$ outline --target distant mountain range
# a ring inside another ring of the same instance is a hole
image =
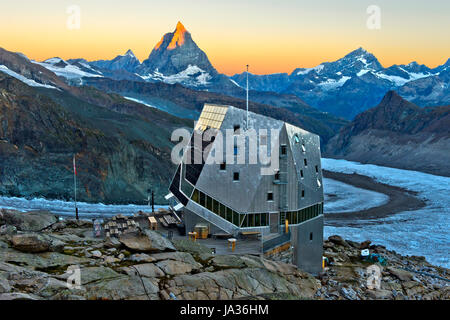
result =
[[[22,54],[0,49],[0,173],[0,195],[28,197],[71,199],[73,195],[73,180],[71,164],[73,154],[77,154],[79,189],[78,197],[79,201],[111,203],[143,203],[149,188],[155,191],[158,203],[164,203],[163,197],[174,168],[169,156],[174,143],[170,141],[171,131],[181,127],[191,128],[194,122],[168,114],[175,113],[192,118],[197,117],[205,102],[221,103],[245,109],[245,100],[218,93],[194,90],[178,84],[168,84],[160,81],[150,82],[130,80],[114,80],[103,75],[98,69],[79,59],[68,62],[55,57],[42,62],[32,61]],[[298,97],[278,95],[283,107],[254,102],[250,102],[250,110],[290,122],[320,135],[324,143],[348,122],[305,105]],[[113,63],[127,65],[125,61],[132,58],[130,52],[117,60]],[[271,94],[261,99],[271,99]]]
[[[378,103],[389,90],[395,90],[404,98],[420,106],[428,106],[445,105],[450,103],[449,75],[450,58],[445,64],[432,69],[414,62],[404,65],[394,65],[386,68],[382,66],[374,55],[361,48],[351,52],[344,57],[333,62],[324,62],[313,68],[297,68],[291,74],[283,73],[264,75],[249,74],[249,87],[255,93],[250,95],[250,99],[260,103],[260,92],[267,92],[273,104],[278,105],[279,94],[295,95],[307,104],[322,111],[331,113],[336,116],[350,119]],[[246,81],[246,73],[237,74],[231,77],[219,73],[212,65],[206,55],[193,40],[191,35],[179,21],[174,32],[165,34],[152,50],[148,58],[141,63],[135,56],[131,50],[110,60],[87,61],[83,59],[72,59],[67,61],[57,58],[52,58],[38,63],[66,79],[69,84],[82,85],[85,77],[106,77],[115,80],[128,80],[144,82],[162,82],[170,84],[178,83],[195,90],[212,91],[242,98]]]
[[[449,74],[450,58],[445,64],[433,69],[413,62],[406,65],[395,65],[385,68],[381,65],[374,55],[361,48],[359,48],[336,61],[323,63],[313,68],[297,68],[291,74],[249,75],[249,85],[252,89],[264,91],[268,90],[283,93],[295,94],[300,97],[307,103],[320,110],[330,112],[336,115],[351,119],[359,113],[378,103],[388,90],[395,90],[406,99],[422,106],[429,106],[450,104]],[[231,79],[242,86],[245,82],[246,73],[234,75]]]
[[[174,31],[164,35],[144,61],[140,62],[131,50],[110,60],[88,61],[82,58],[66,60],[56,57],[40,62],[31,60],[21,53],[14,53],[0,48],[0,173],[0,194],[6,195],[70,199],[72,190],[71,156],[75,153],[79,154],[80,180],[80,200],[99,202],[139,202],[145,198],[148,188],[155,188],[160,203],[173,167],[170,161],[170,132],[175,128],[192,126],[192,121],[185,120],[197,118],[204,103],[216,103],[245,108],[245,73],[229,77],[218,72],[182,24],[178,23]],[[250,111],[288,122],[320,135],[325,156],[329,156],[448,175],[449,129],[449,107],[437,106],[450,104],[448,84],[450,61],[434,69],[415,63],[384,68],[373,55],[361,48],[334,62],[323,63],[313,68],[298,68],[290,74],[250,75]]]
[[[325,147],[324,155],[329,157],[346,159],[361,162],[422,171],[440,175],[450,176],[450,105],[442,106],[421,108],[416,105],[405,100],[393,91],[389,91],[378,105],[356,116],[354,120],[342,129],[339,134],[332,138]]]

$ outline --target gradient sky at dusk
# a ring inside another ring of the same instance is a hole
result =
[[[83,0],[51,0],[33,1],[13,0],[0,3],[0,46],[8,50],[22,52],[32,59],[41,60],[56,56],[66,59],[83,57],[89,60],[110,59],[130,48],[142,62],[165,33],[174,31],[177,21],[182,22],[200,48],[204,50],[217,70],[230,75],[243,71],[246,64],[250,64],[250,72],[258,74],[284,72],[290,72],[297,67],[312,67],[325,61],[333,61],[361,46],[375,55],[385,67],[395,64],[409,63],[414,60],[432,67],[442,64],[450,57],[450,0],[409,1],[403,0],[320,0],[312,1],[290,0],[207,0],[183,1],[130,0],[126,1],[106,0],[87,1]],[[381,30],[371,30],[367,28],[367,7],[374,4],[381,8]],[[66,26],[68,15],[65,10],[71,5],[79,5],[81,12],[81,29],[69,30]]]

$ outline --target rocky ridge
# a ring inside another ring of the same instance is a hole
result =
[[[41,231],[28,230],[10,218],[19,215],[23,222],[33,218],[33,214],[1,209],[0,217],[0,300],[29,299],[35,300],[46,299],[58,300],[95,299],[137,299],[141,300],[176,299],[332,299],[450,299],[449,275],[447,269],[430,265],[421,257],[404,257],[381,246],[371,245],[369,241],[358,243],[346,240],[334,235],[324,242],[324,254],[329,263],[322,273],[316,276],[303,272],[293,265],[254,255],[213,255],[210,250],[199,243],[186,240],[169,240],[157,231],[143,230],[108,239],[92,237],[92,223],[87,221],[63,220],[54,222],[50,212],[40,212],[47,226]],[[367,267],[372,264],[361,260],[359,256],[361,248],[369,248],[371,252],[380,254],[388,261],[387,266],[381,266],[381,288],[373,290],[369,289],[367,283],[368,274]],[[74,276],[73,266],[79,267],[81,277],[79,285],[70,281]]]

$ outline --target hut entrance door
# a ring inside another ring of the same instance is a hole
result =
[[[279,213],[269,213],[269,219],[270,233],[278,233],[279,231]]]

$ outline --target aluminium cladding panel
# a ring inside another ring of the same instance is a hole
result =
[[[298,182],[298,191],[297,195],[299,203],[298,207],[299,209],[307,207],[317,203],[323,202],[324,198],[323,193],[323,183],[321,165],[320,140],[319,136],[289,124],[286,124],[286,130],[290,143],[290,149],[292,153],[294,163]],[[305,190],[305,196],[302,198],[302,190]]]
[[[248,212],[259,212],[278,211],[278,205],[275,201],[271,202],[267,202],[267,191],[263,188],[258,187],[263,183],[269,185],[273,180],[273,175],[261,175],[261,167],[263,167],[258,159],[257,164],[249,164],[248,157],[249,148],[247,140],[246,147],[246,159],[245,164],[236,164],[237,157],[233,156],[235,160],[233,164],[226,162],[226,170],[220,171],[220,164],[205,164],[196,185],[198,189],[236,211],[245,213]],[[279,131],[282,127],[284,122],[250,112],[249,111],[249,127],[259,132],[259,129],[266,129],[268,134],[267,141],[270,147],[271,134],[271,128],[276,131],[276,140],[278,140]],[[246,111],[230,106],[223,121],[220,129],[224,138],[223,141],[223,155],[226,156],[226,129],[233,130],[234,126],[239,125],[241,129],[245,127]],[[239,173],[239,181],[234,181],[233,176],[235,172]],[[219,148],[219,142],[217,138],[214,142],[213,148]],[[258,208],[252,207],[251,203],[261,203]],[[254,201],[255,197],[259,201]],[[234,140],[238,136],[234,136]]]
[[[186,232],[193,232],[195,228],[195,225],[199,223],[205,223],[208,225],[210,234],[220,233],[224,233],[222,232],[226,231],[222,229],[213,224],[209,221],[205,219],[204,219],[195,213],[185,208],[183,210],[184,214],[183,216],[186,229]]]
[[[249,212],[276,212],[280,211],[280,196],[281,196],[282,185],[274,183],[275,177],[275,171],[273,175],[262,176],[260,180],[259,185],[249,208]],[[288,208],[282,211],[292,211],[298,209],[298,186],[295,167],[290,149],[288,147],[285,159],[281,159],[278,161],[286,161],[287,165],[285,175],[287,180],[286,191],[287,202]],[[283,126],[279,133],[279,148],[283,145],[288,146],[289,143],[285,128],[285,126]],[[273,201],[267,201],[267,195],[269,192],[273,192]],[[281,154],[281,150],[279,150],[279,154]]]
[[[197,215],[203,219],[207,221],[216,227],[228,233],[233,235],[237,234],[239,228],[233,224],[222,218],[218,215],[214,213],[203,207],[191,200],[187,203],[186,208],[187,210]]]
[[[184,194],[180,192],[180,179],[182,179],[180,175],[181,167],[181,165],[179,165],[169,188],[169,191],[184,205],[188,204],[189,199],[183,195]]]
[[[318,215],[320,216],[291,227],[292,237],[291,243],[294,247],[294,255],[293,260],[295,265],[296,265],[302,270],[316,275],[322,271],[323,241],[323,215]]]

